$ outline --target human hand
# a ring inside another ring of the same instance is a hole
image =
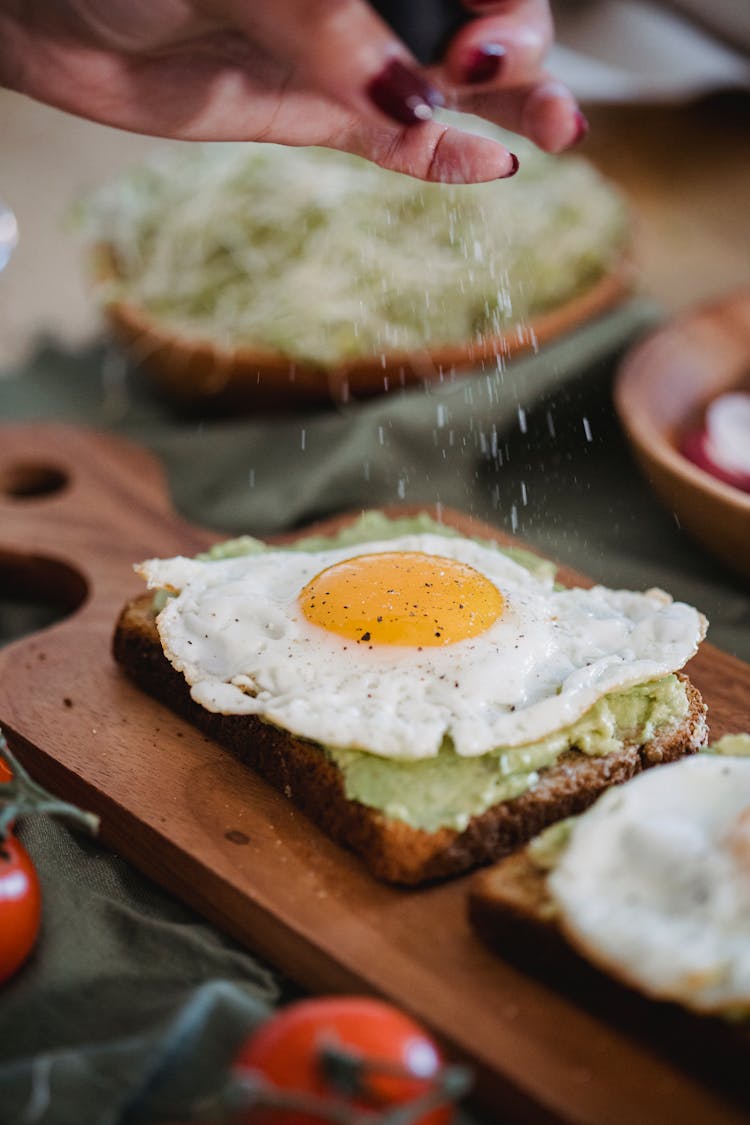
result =
[[[0,83],[68,112],[131,131],[190,140],[256,140],[291,145],[320,145],[356,153],[384,166],[424,179],[455,183],[481,182],[514,174],[519,162],[501,143],[436,121],[432,109],[442,101],[528,136],[546,151],[559,151],[581,138],[586,126],[571,94],[543,70],[543,60],[553,36],[548,0],[464,0],[473,17],[454,35],[439,66],[423,69],[365,0],[149,0],[0,0]]]

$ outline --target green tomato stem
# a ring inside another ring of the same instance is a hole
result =
[[[273,1109],[299,1112],[311,1115],[330,1125],[413,1125],[434,1109],[459,1101],[472,1088],[473,1076],[469,1068],[461,1065],[450,1065],[441,1068],[424,1093],[405,1103],[377,1110],[355,1108],[342,1096],[321,1096],[299,1091],[282,1089],[269,1082],[260,1071],[247,1070],[234,1077],[212,1106],[218,1122],[236,1120],[236,1116],[250,1109]],[[352,1064],[359,1073],[361,1083],[348,1089],[348,1096],[360,1095],[366,1085],[365,1079],[368,1074],[385,1074],[402,1077],[409,1072],[403,1067],[385,1061],[361,1059],[339,1048],[326,1048],[327,1056],[338,1054],[337,1067],[345,1068]]]
[[[363,1057],[336,1045],[326,1045],[319,1051],[318,1064],[329,1083],[343,1095],[354,1097],[367,1095],[370,1090],[370,1079],[375,1076],[410,1077],[417,1079],[424,1077],[410,1071],[408,1067],[393,1061]],[[472,1075],[467,1068],[460,1066],[447,1066],[440,1069],[430,1081],[424,1093],[407,1103],[385,1110],[375,1118],[379,1125],[409,1125],[431,1110],[463,1097],[472,1084]]]
[[[473,1084],[473,1076],[469,1068],[461,1065],[450,1065],[441,1068],[431,1081],[425,1093],[403,1104],[379,1109],[362,1109],[352,1106],[348,1098],[363,1094],[362,1084],[345,1092],[323,1096],[292,1089],[284,1089],[272,1084],[260,1070],[246,1069],[234,1074],[222,1089],[193,1106],[190,1119],[214,1125],[228,1125],[250,1110],[265,1109],[303,1113],[329,1125],[414,1125],[431,1111],[447,1104],[457,1102],[467,1094]],[[326,1048],[326,1054],[340,1054],[336,1066],[345,1069],[351,1065],[363,1076],[367,1074],[385,1074],[402,1077],[409,1072],[404,1067],[387,1062],[364,1059],[338,1048]]]
[[[292,1090],[281,1089],[270,1083],[258,1072],[247,1071],[237,1078],[219,1095],[218,1102],[210,1107],[217,1116],[211,1116],[212,1121],[220,1122],[235,1121],[238,1115],[252,1109],[269,1109],[301,1112],[330,1125],[413,1125],[429,1112],[463,1097],[470,1087],[472,1080],[466,1067],[446,1067],[429,1091],[407,1103],[381,1110],[358,1109],[345,1101]],[[207,1107],[207,1103],[201,1103],[201,1118]]]
[[[10,768],[12,776],[8,782],[0,782],[0,841],[4,840],[17,820],[30,815],[50,815],[65,822],[70,826],[96,835],[101,819],[94,814],[83,810],[72,804],[58,799],[34,780],[10,750],[4,734],[0,729],[0,757]]]

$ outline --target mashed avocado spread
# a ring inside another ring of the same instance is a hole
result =
[[[750,756],[750,733],[740,732],[725,735],[709,745],[703,752],[718,755],[739,757]]]
[[[85,233],[112,251],[119,275],[98,290],[104,302],[132,302],[185,340],[208,340],[228,349],[245,346],[269,348],[295,360],[325,367],[356,357],[476,340],[563,304],[592,285],[619,263],[630,232],[625,207],[617,191],[580,157],[552,158],[514,136],[513,148],[520,153],[521,171],[512,181],[458,186],[428,184],[333,150],[256,144],[171,147],[93,196],[79,208]]]
[[[576,723],[536,743],[514,748],[500,748],[472,759],[456,755],[447,739],[437,757],[414,762],[392,761],[360,751],[326,749],[344,774],[347,796],[378,809],[417,828],[433,831],[443,826],[464,830],[470,819],[498,802],[519,796],[537,782],[540,770],[553,765],[564,751],[573,747],[595,758],[620,749],[627,738],[646,742],[657,728],[674,723],[686,715],[688,705],[684,687],[674,675],[602,698]]]
[[[674,674],[663,678],[603,697],[575,723],[538,742],[514,748],[500,747],[476,758],[459,757],[446,738],[437,757],[415,761],[393,761],[364,751],[323,747],[324,751],[341,770],[347,796],[414,827],[434,831],[443,826],[463,830],[471,818],[499,802],[519,796],[537,782],[540,771],[553,765],[564,751],[572,747],[595,758],[619,750],[625,740],[648,741],[658,730],[682,721],[689,707],[683,684]],[[391,520],[378,511],[369,511],[332,537],[303,537],[288,545],[289,550],[316,550],[390,538],[414,532],[431,532],[453,537],[461,533],[426,515]],[[245,536],[217,544],[200,558],[221,559],[268,550],[266,542]],[[554,575],[554,564],[522,549],[502,547],[484,540],[485,545],[509,553],[516,561],[541,577]]]

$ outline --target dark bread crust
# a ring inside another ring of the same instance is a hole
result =
[[[697,690],[686,680],[691,706],[685,721],[644,747],[633,745],[604,758],[591,758],[575,751],[565,753],[554,766],[543,772],[538,783],[519,797],[501,803],[472,818],[464,832],[444,827],[433,833],[414,828],[346,797],[342,774],[314,743],[293,736],[254,716],[224,715],[209,712],[192,700],[186,682],[164,657],[152,611],[152,595],[147,593],[125,605],[116,626],[113,642],[114,658],[135,683],[237,755],[306,814],[333,839],[359,854],[373,874],[384,881],[411,885],[444,878],[499,859],[555,821],[583,810],[607,787],[624,781],[651,764],[674,760],[701,747],[706,741],[705,707]]]
[[[522,962],[527,952],[533,958],[532,967],[555,970],[561,964],[580,975],[587,972],[588,964],[567,942],[557,924],[555,905],[548,891],[546,879],[547,871],[534,861],[526,846],[472,877],[467,901],[470,923],[486,942],[513,957],[516,950]]]

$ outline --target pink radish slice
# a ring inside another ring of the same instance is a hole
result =
[[[711,403],[706,412],[704,427],[687,433],[681,443],[681,451],[688,459],[713,476],[743,491],[750,492],[750,394],[742,392],[732,392],[719,397]]]

